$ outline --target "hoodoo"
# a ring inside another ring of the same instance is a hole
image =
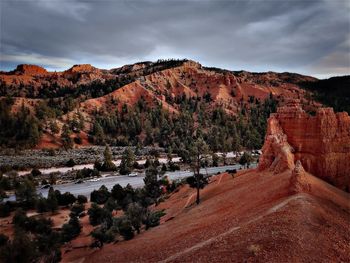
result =
[[[350,160],[350,117],[346,112],[334,113],[333,108],[322,108],[318,109],[315,116],[311,116],[303,110],[299,100],[291,100],[285,106],[278,108],[277,113],[271,115],[268,121],[268,126],[262,155],[259,161],[259,170],[272,169],[276,174],[287,169],[293,169],[298,159],[306,171],[344,190],[349,191],[350,187],[350,166],[348,165]]]

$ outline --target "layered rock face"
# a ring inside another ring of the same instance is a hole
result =
[[[350,119],[348,114],[344,112],[335,114],[332,108],[321,108],[316,112],[316,116],[311,116],[304,111],[296,99],[287,103],[285,107],[280,107],[276,113],[271,115],[268,121],[268,129],[262,154],[259,165],[259,170],[270,169],[278,173],[287,169],[293,169],[295,161],[299,160],[306,171],[333,184],[338,187],[349,191],[350,187]]]

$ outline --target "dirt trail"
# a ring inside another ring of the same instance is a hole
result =
[[[189,248],[179,252],[171,256],[164,260],[158,262],[163,263],[171,262],[174,260],[180,257],[185,255],[187,253],[195,252],[196,250],[204,247],[226,236],[231,234],[235,231],[241,228],[241,226],[236,226],[231,228],[225,232],[219,235],[199,243]],[[279,210],[285,206],[290,202],[294,200],[297,200],[302,202],[305,201],[307,202],[308,196],[307,194],[297,194],[299,195],[294,195],[287,198],[281,202],[277,204],[271,208],[263,214],[256,217],[243,224],[245,226],[262,219],[267,215],[274,213],[278,210]]]

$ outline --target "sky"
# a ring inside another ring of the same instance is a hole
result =
[[[109,69],[141,61],[152,61],[169,58],[185,58],[197,61],[204,65],[234,70],[292,72],[323,78],[338,75],[350,75],[350,0],[197,0],[0,0],[0,70],[12,70],[19,64],[36,64],[51,70],[64,70],[75,64],[89,63],[99,68]]]

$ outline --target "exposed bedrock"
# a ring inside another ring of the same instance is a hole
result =
[[[281,172],[288,169],[294,169],[295,163],[298,159],[306,171],[344,190],[349,191],[350,187],[350,117],[346,112],[334,113],[333,108],[319,108],[315,116],[311,116],[304,111],[297,100],[292,100],[284,106],[279,108],[277,113],[271,115],[268,121],[268,127],[262,154],[259,161],[259,170],[270,169],[277,173]]]

